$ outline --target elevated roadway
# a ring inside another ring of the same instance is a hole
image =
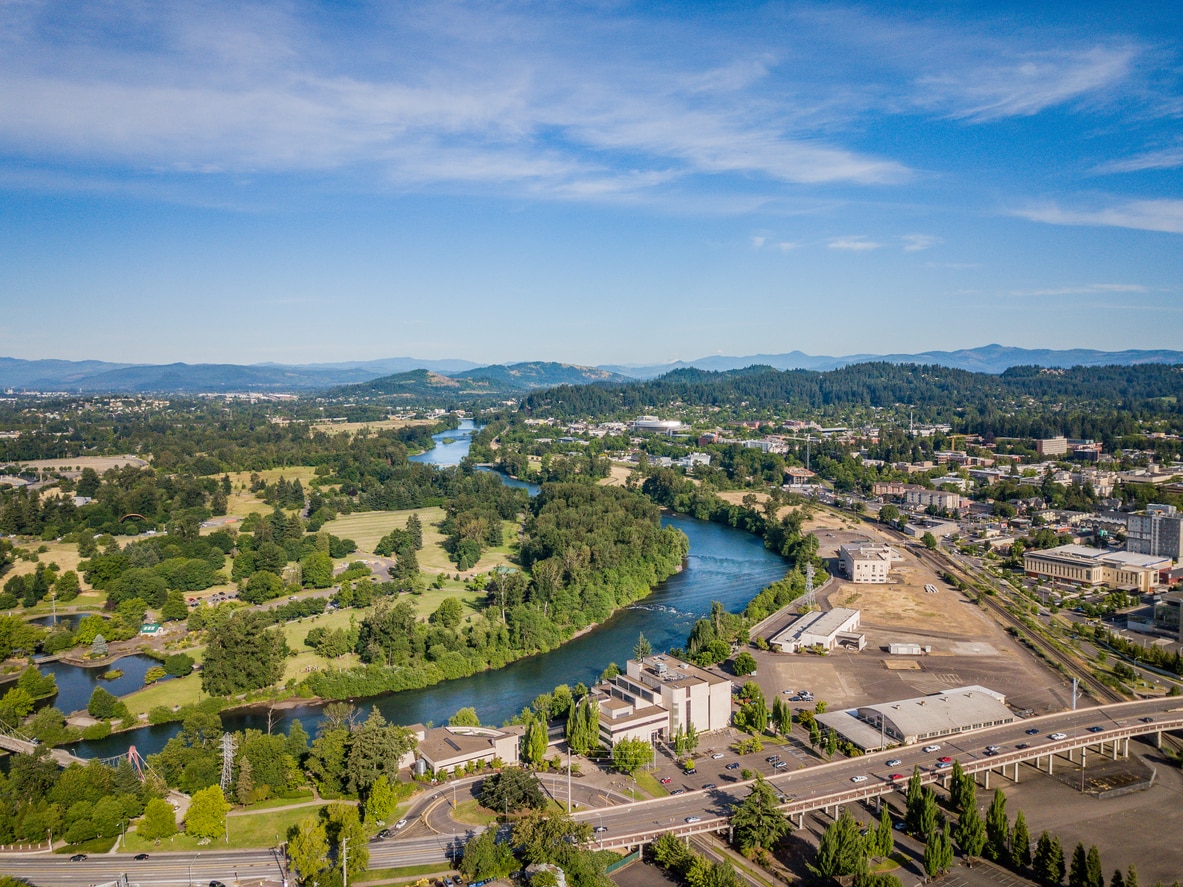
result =
[[[947,782],[951,771],[937,768],[939,757],[951,757],[982,780],[1022,778],[1022,763],[1047,771],[1063,758],[1100,755],[1118,757],[1128,754],[1129,739],[1148,736],[1160,744],[1163,732],[1183,730],[1183,698],[1167,698],[1106,705],[1020,720],[1012,724],[931,740],[941,749],[925,753],[924,743],[813,766],[767,780],[785,799],[780,809],[797,822],[807,813],[878,798],[903,789],[914,768],[920,766],[924,783]],[[219,879],[232,887],[236,870],[239,883],[280,882],[279,863],[272,850],[220,851],[214,847],[202,853],[159,853],[137,863],[127,855],[93,857],[75,864],[65,855],[0,856],[0,871],[48,887],[88,887],[127,873],[133,885],[188,885],[191,865],[194,885]],[[726,830],[730,808],[749,794],[751,782],[735,782],[713,789],[580,811],[574,818],[605,830],[596,834],[595,843],[606,848],[631,848],[644,844],[669,831],[681,835]],[[464,826],[455,826],[455,834],[425,834],[407,829],[386,840],[370,843],[371,869],[448,861],[465,835]],[[1000,747],[996,755],[986,755],[987,746]],[[1053,733],[1064,733],[1064,739],[1050,739]]]

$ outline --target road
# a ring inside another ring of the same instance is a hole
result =
[[[841,759],[768,779],[787,800],[781,807],[789,816],[877,797],[903,787],[889,778],[893,772],[908,776],[915,765],[922,768],[926,782],[945,778],[949,771],[934,769],[939,756],[953,757],[969,771],[1011,769],[1020,762],[1036,760],[1045,768],[1050,754],[1063,754],[1073,748],[1106,744],[1107,751],[1128,736],[1183,729],[1183,698],[1162,698],[1095,707],[1021,720],[1009,725],[940,738],[940,751],[924,752],[920,744],[852,759]],[[159,885],[188,885],[191,864],[194,883],[205,884],[214,878],[232,885],[236,866],[239,881],[270,878],[278,884],[279,868],[271,851],[211,851],[198,854],[154,854],[150,860],[135,862],[125,855],[95,857],[73,864],[66,855],[3,856],[0,860],[0,871],[48,887],[88,887],[127,872],[132,883]],[[730,807],[748,795],[750,783],[737,783],[713,789],[581,811],[574,818],[607,829],[596,837],[606,847],[632,846],[667,831],[685,834],[724,828]],[[371,843],[371,868],[402,866],[447,860],[454,841],[463,840],[464,826],[454,826],[456,834],[426,834],[409,828],[387,840]],[[1002,751],[992,758],[983,754],[988,745],[999,745]],[[1066,734],[1065,740],[1049,740],[1054,731]],[[446,800],[428,797],[420,805]],[[855,776],[867,776],[866,782],[851,782]],[[897,757],[901,763],[889,766],[886,761]],[[687,823],[686,817],[701,817],[699,822]],[[1089,727],[1102,727],[1101,732],[1091,734]],[[1031,747],[1016,749],[1021,742]]]

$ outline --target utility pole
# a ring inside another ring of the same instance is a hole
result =
[[[347,837],[342,837],[342,865],[343,887],[348,887],[347,880],[347,858],[348,852],[347,841]]]
[[[1078,678],[1074,677],[1072,680],[1073,687],[1072,692],[1072,709],[1074,712],[1077,708],[1078,692],[1079,683]]]
[[[567,775],[567,812],[569,816],[572,810],[571,783],[571,751],[570,744],[568,744]]]

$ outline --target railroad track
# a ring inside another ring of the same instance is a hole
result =
[[[1033,631],[1025,622],[1013,614],[996,596],[979,593],[979,600],[1003,623],[1016,629],[1025,641],[1035,648],[1050,661],[1059,665],[1070,674],[1086,681],[1090,692],[1101,702],[1126,702],[1129,698],[1096,680],[1076,658],[1067,654],[1037,631]],[[973,585],[975,577],[951,559],[933,552],[918,552],[921,558],[927,560],[934,570],[963,578],[968,584]],[[983,577],[989,583],[989,577]]]

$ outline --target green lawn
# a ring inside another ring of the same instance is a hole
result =
[[[454,870],[448,863],[442,862],[396,868],[372,869],[355,876],[353,880],[358,883],[407,879],[436,874],[446,874]]]
[[[156,683],[123,697],[124,701],[133,714],[145,713],[155,706],[163,705],[169,707],[193,704],[209,697],[201,689],[200,673],[193,673],[183,678],[174,678]]]
[[[496,813],[481,806],[477,800],[471,799],[459,803],[453,813],[453,818],[460,822],[472,825],[485,826],[495,823],[498,817]]]
[[[639,789],[647,794],[651,797],[663,797],[669,794],[665,786],[662,786],[658,780],[651,772],[642,770],[637,772],[636,777],[636,782]]]
[[[288,829],[308,816],[318,816],[319,807],[303,807],[294,809],[270,811],[246,815],[228,817],[229,829],[229,844],[222,838],[203,846],[208,850],[227,849],[239,849],[275,846],[277,842],[285,839]],[[203,848],[194,837],[182,834],[161,841],[158,845],[151,841],[140,838],[134,831],[129,830],[123,850],[130,853],[161,851],[195,851]]]

